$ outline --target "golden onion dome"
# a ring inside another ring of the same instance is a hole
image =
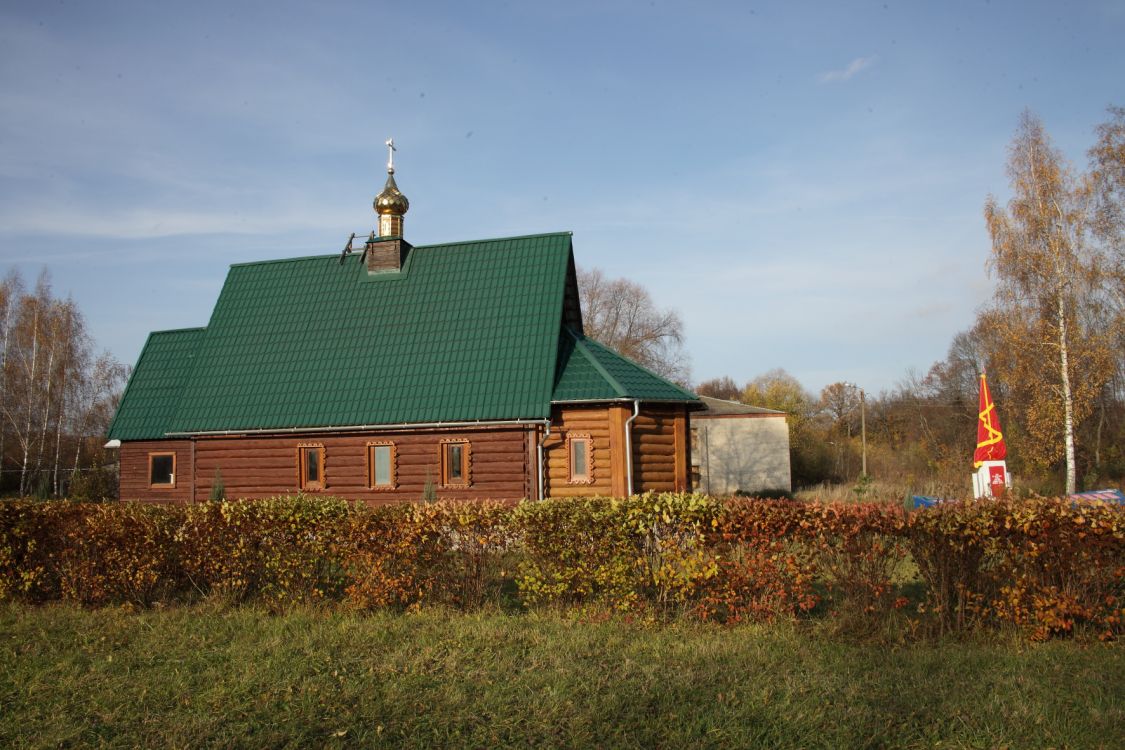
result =
[[[398,188],[393,176],[393,172],[390,172],[383,191],[375,197],[373,207],[378,215],[403,215],[409,210],[409,201]]]

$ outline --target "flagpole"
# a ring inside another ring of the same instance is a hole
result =
[[[867,475],[866,433],[865,422],[865,391],[860,387],[861,413],[861,435],[862,457],[862,476],[866,477]]]
[[[861,477],[867,477],[866,433],[865,422],[865,393],[864,389],[853,382],[844,382],[845,386],[851,387],[859,391],[861,406],[861,452],[862,460]]]

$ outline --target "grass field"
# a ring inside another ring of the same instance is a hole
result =
[[[1059,642],[1036,646],[999,640],[889,646],[844,643],[787,626],[759,627],[649,626],[610,622],[583,623],[546,615],[423,613],[367,616],[311,611],[272,617],[252,608],[184,607],[161,611],[84,610],[61,605],[39,607],[0,605],[0,747],[108,746],[113,747],[323,747],[347,746],[464,747],[1064,747],[1125,747],[1125,651],[1120,647]]]

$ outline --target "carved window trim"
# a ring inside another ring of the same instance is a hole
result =
[[[439,441],[439,454],[441,486],[451,488],[466,488],[472,485],[471,473],[471,444],[469,438],[447,438]],[[454,445],[462,445],[461,464],[461,480],[451,481],[448,470],[450,449]]]
[[[367,441],[366,446],[367,474],[367,488],[374,491],[390,491],[398,488],[397,475],[397,445],[392,441]],[[389,470],[390,475],[388,484],[376,484],[375,479],[376,466],[375,459],[375,451],[376,447],[389,447],[390,451]]]
[[[150,489],[174,489],[176,485],[177,454],[173,451],[154,451],[148,453],[148,485]],[[172,457],[172,466],[168,482],[153,482],[153,470],[154,458]]]
[[[302,491],[322,491],[327,487],[326,474],[325,476],[326,451],[323,443],[299,443],[296,449],[297,475],[297,486]],[[319,451],[317,463],[319,480],[310,481],[307,476],[307,453],[311,450]]]
[[[569,433],[566,438],[568,484],[577,485],[589,485],[594,483],[595,479],[594,454],[594,443],[591,435],[587,433]],[[585,448],[586,470],[584,474],[575,473],[575,444],[583,444]]]

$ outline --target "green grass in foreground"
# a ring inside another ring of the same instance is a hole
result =
[[[462,615],[434,612],[406,616],[305,612],[273,617],[253,609],[182,608],[134,613],[115,610],[84,611],[68,606],[0,607],[0,747],[86,746],[151,747],[405,746],[678,747],[1125,747],[1125,649],[1102,645],[951,642],[893,648],[812,638],[791,627],[635,626],[617,622],[585,624],[545,615]]]

